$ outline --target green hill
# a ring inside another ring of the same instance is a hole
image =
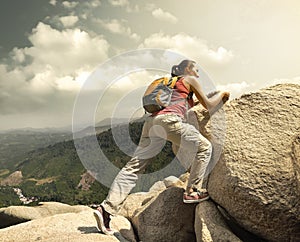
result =
[[[26,197],[36,197],[41,201],[56,201],[71,204],[89,204],[101,202],[107,196],[108,188],[96,181],[90,182],[90,186],[88,190],[84,190],[78,187],[82,175],[86,173],[86,169],[82,164],[77,154],[73,140],[56,143],[45,148],[37,149],[26,154],[23,159],[10,173],[17,170],[22,171],[23,177],[23,182],[17,186],[22,189],[23,193]],[[97,135],[97,139],[102,150],[108,159],[119,168],[123,167],[130,158],[119,149],[114,140],[111,129]],[[166,145],[161,153],[155,157],[147,169],[146,173],[152,172],[158,170],[162,167],[166,166],[174,157],[172,152],[170,143],[166,143]],[[130,137],[125,132],[127,126],[120,126],[118,132],[119,132],[122,144],[127,144],[129,137],[133,142],[137,144],[139,140],[143,123],[141,122],[130,123],[129,129]],[[139,190],[151,186],[154,182],[160,178],[153,177],[152,179],[148,179],[135,189]],[[183,170],[179,164],[176,164],[171,173],[175,175],[181,174]],[[8,206],[7,202],[0,193],[0,206]],[[80,141],[87,147],[91,144],[87,136]],[[98,157],[94,157],[96,161]]]
[[[18,130],[6,131],[7,132],[2,131],[0,134],[0,177],[7,175],[7,171],[14,170],[16,165],[24,158],[29,151],[35,150],[39,148],[47,147],[49,145],[57,143],[63,141],[72,139],[72,135],[71,132],[64,131],[60,131],[49,129],[45,130],[26,129],[22,130]]]

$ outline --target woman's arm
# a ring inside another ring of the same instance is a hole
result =
[[[228,92],[220,92],[214,95],[210,98],[205,95],[199,82],[195,77],[191,76],[187,76],[186,78],[185,76],[185,81],[189,84],[190,90],[194,92],[196,96],[199,101],[205,108],[211,112],[212,112],[216,111],[219,107],[220,103],[221,105],[224,103],[229,99],[230,93]]]

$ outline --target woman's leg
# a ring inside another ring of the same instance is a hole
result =
[[[154,120],[154,124],[161,125],[164,129],[166,133],[168,140],[172,142],[175,147],[179,147],[177,153],[181,156],[179,159],[185,166],[189,163],[191,164],[190,169],[190,176],[186,190],[189,193],[193,189],[200,189],[205,175],[205,172],[210,160],[212,151],[212,146],[210,142],[192,125],[182,122],[180,118],[175,115],[162,115]],[[191,160],[187,161],[182,161],[182,157]]]
[[[145,122],[139,144],[136,150],[132,159],[123,167],[115,178],[111,186],[107,197],[101,204],[105,211],[109,212],[111,214],[115,214],[118,210],[120,206],[130,192],[135,186],[138,179],[138,174],[143,173],[149,162],[151,158],[160,152],[166,141],[160,137],[156,136],[152,131],[153,125],[153,118],[149,117]]]

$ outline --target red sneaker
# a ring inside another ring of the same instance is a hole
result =
[[[99,232],[102,232],[107,235],[113,235],[114,233],[114,231],[110,228],[109,224],[111,219],[110,218],[110,214],[104,210],[102,206],[100,206],[96,209],[98,210],[94,210],[94,216],[97,222],[97,228]]]
[[[183,196],[183,202],[186,203],[198,203],[206,200],[209,199],[209,196],[207,192],[202,192],[198,190],[197,190],[193,192],[188,194],[188,193],[185,192]]]

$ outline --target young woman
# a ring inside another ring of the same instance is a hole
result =
[[[214,111],[229,99],[229,92],[219,92],[210,99],[204,93],[198,78],[199,77],[195,62],[190,60],[183,60],[180,64],[172,67],[171,75],[180,77],[175,86],[170,105],[148,117],[144,124],[139,144],[132,159],[122,168],[116,177],[110,189],[108,196],[94,212],[94,215],[97,221],[98,229],[107,235],[113,233],[109,226],[110,219],[110,215],[116,213],[122,203],[135,185],[139,174],[143,172],[150,161],[150,158],[159,153],[166,139],[172,142],[174,146],[181,147],[186,151],[193,155],[194,159],[190,168],[190,175],[186,189],[183,195],[183,203],[196,203],[209,199],[208,192],[200,192],[200,187],[203,181],[204,176],[211,157],[212,149],[211,143],[193,126],[183,121],[188,108],[194,106],[194,102],[192,98],[193,94],[206,109],[210,111]]]

